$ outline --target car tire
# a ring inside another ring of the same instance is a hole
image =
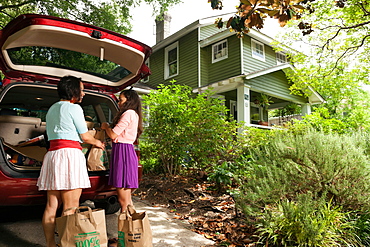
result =
[[[94,202],[95,206],[95,208],[101,208],[105,210],[105,214],[113,214],[120,210],[121,208],[120,204],[119,204],[117,196],[112,196],[107,199],[103,200],[98,200]]]

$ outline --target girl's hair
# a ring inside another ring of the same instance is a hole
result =
[[[112,128],[117,125],[121,117],[124,112],[130,109],[135,111],[138,115],[139,116],[138,129],[137,138],[142,134],[143,130],[143,123],[142,110],[141,101],[137,92],[131,89],[127,90],[125,90],[120,93],[120,95],[124,95],[126,99],[126,103],[125,101],[122,106],[119,110],[119,111],[114,118],[112,124]]]
[[[60,99],[71,100],[73,99],[71,98],[75,98],[77,102],[79,102],[81,98],[81,89],[80,85],[81,79],[73,76],[65,76],[64,78],[63,76],[57,86],[57,91],[60,98]]]

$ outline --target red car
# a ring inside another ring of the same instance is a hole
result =
[[[60,78],[67,75],[71,75],[81,78],[84,84],[86,94],[81,104],[86,118],[87,124],[93,133],[97,131],[101,122],[110,122],[118,109],[116,98],[114,94],[150,75],[150,70],[144,63],[151,53],[151,48],[144,44],[125,36],[105,29],[74,21],[50,16],[31,14],[25,14],[16,18],[0,31],[0,67],[5,77],[2,81],[0,93],[0,206],[29,205],[44,204],[46,200],[45,192],[39,192],[36,183],[39,174],[43,156],[47,150],[47,143],[45,136],[45,118],[47,111],[52,104],[59,100],[56,89],[56,85]],[[89,200],[99,203],[99,207],[104,207],[109,214],[119,210],[115,189],[107,185],[108,172],[107,159],[109,155],[109,144],[102,160],[107,170],[89,171],[91,188],[82,190],[81,202]],[[84,149],[87,158],[89,153],[89,146]]]

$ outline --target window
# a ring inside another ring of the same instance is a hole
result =
[[[42,66],[53,67],[59,69],[67,69],[85,73],[112,81],[117,82],[133,74],[127,69],[113,62],[106,60],[100,60],[100,58],[92,55],[58,48],[50,47],[26,46],[28,47],[20,47],[8,49],[7,51],[11,60],[14,65],[23,65]],[[65,58],[71,58],[69,59],[63,59]]]
[[[251,41],[252,53],[252,57],[256,58],[260,60],[265,60],[264,45],[264,44],[252,39]]]
[[[165,48],[165,79],[175,76],[178,74],[178,42],[175,43]]]
[[[212,48],[213,55],[212,56],[212,63],[214,63],[227,58],[228,57],[228,53],[227,40],[226,40],[219,42],[213,45]]]
[[[142,80],[143,83],[147,83],[149,80],[149,76],[148,76],[143,79]],[[149,59],[148,59],[145,61],[145,64],[148,68],[149,66]]]
[[[277,64],[282,64],[287,62],[286,55],[283,53],[280,52],[276,53],[276,58]]]

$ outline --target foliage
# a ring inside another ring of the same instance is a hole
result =
[[[297,195],[296,201],[282,200],[275,205],[269,206],[259,215],[260,219],[259,227],[260,238],[260,242],[272,244],[276,246],[328,247],[337,246],[360,246],[361,240],[356,239],[355,234],[355,222],[349,219],[349,214],[342,211],[340,207],[332,205],[331,201],[327,202],[321,198],[318,200],[313,199],[313,196],[308,194]]]
[[[140,164],[142,165],[144,174],[160,174],[164,172],[158,158],[158,151],[154,145],[148,142],[144,139],[142,139],[139,144],[140,150]]]
[[[208,175],[208,180],[215,183],[217,187],[218,192],[221,193],[225,193],[227,189],[231,188],[234,182],[234,175],[237,168],[237,166],[232,162],[223,162],[223,163],[219,165],[212,168]]]
[[[340,120],[334,118],[330,118],[328,112],[326,108],[321,108],[314,112],[309,115],[303,116],[301,121],[295,121],[292,123],[287,123],[286,128],[294,133],[304,133],[310,130],[320,131],[324,133],[344,133],[353,130],[349,125]]]
[[[301,107],[298,105],[294,103],[289,103],[289,104],[285,106],[282,108],[269,111],[269,117],[284,117],[291,116],[295,114],[301,114]]]
[[[288,76],[293,83],[291,90],[296,94],[308,96],[312,93],[310,89],[314,89],[325,99],[325,103],[317,107],[327,109],[330,117],[338,119],[346,123],[349,127],[357,129],[368,127],[370,113],[368,105],[370,93],[363,91],[362,86],[368,84],[369,66],[368,68],[369,57],[368,34],[370,21],[368,4],[361,1],[335,1],[331,2],[320,0],[310,1],[312,12],[307,15],[302,15],[301,20],[291,20],[289,24],[284,27],[277,38],[280,42],[289,47],[290,60],[295,66],[294,71],[288,72]],[[295,27],[303,22],[310,30],[310,34],[303,33]],[[281,46],[279,43],[274,45]]]
[[[32,13],[44,14],[75,20],[101,27],[120,33],[125,34],[129,33],[131,30],[130,19],[131,21],[130,9],[144,3],[153,5],[153,14],[158,15],[164,12],[171,6],[180,2],[180,0],[146,0],[128,1],[124,0],[106,1],[102,0],[98,1],[90,0],[72,0],[68,1],[58,0],[10,0],[8,1],[3,1],[0,5],[0,11],[2,14],[0,18],[0,27],[2,28],[10,21],[21,14]]]
[[[248,215],[252,215],[268,205],[273,204],[280,200],[294,200],[297,194],[311,193],[318,196],[325,195],[336,205],[342,206],[344,210],[365,210],[370,207],[370,187],[369,183],[370,175],[368,154],[369,150],[367,143],[369,139],[369,133],[343,134],[316,132],[309,131],[298,135],[290,132],[281,133],[264,145],[257,149],[250,149],[251,157],[244,161],[244,169],[239,169],[238,177],[241,190],[236,192],[242,205],[244,212]]]
[[[277,130],[271,130],[272,134],[267,138],[262,133],[256,142],[258,147],[248,146],[248,156],[238,163],[239,169],[234,170],[234,176],[240,186],[232,191],[238,206],[248,218],[257,219],[257,223],[261,233],[261,241],[273,246],[367,246],[369,239],[369,217],[367,213],[370,208],[370,183],[370,168],[369,157],[370,151],[369,132],[347,132],[340,135],[334,131],[314,131],[309,128],[300,129],[299,125],[299,129]]]
[[[361,241],[364,246],[370,246],[370,216],[369,212],[360,212],[357,214],[352,214],[352,221],[356,222],[355,223],[355,227],[356,233],[357,238]]]
[[[248,33],[250,28],[255,28],[259,29],[263,28],[265,17],[272,17],[278,20],[281,26],[285,26],[287,22],[292,19],[299,19],[304,10],[307,5],[307,1],[297,0],[288,1],[274,0],[240,0],[240,4],[238,5],[237,10],[234,16],[230,17],[226,25],[226,27],[230,29],[230,31],[235,31],[239,37],[241,37]],[[211,2],[211,7],[214,9],[222,9],[222,0],[208,0],[208,2]],[[222,28],[224,24],[222,18],[218,18],[215,23],[218,28]]]
[[[240,126],[234,121],[227,120],[227,111],[226,107],[222,105],[219,99],[213,98],[211,92],[207,92],[203,94],[193,94],[190,87],[181,85],[175,85],[173,80],[172,85],[160,85],[157,90],[147,95],[143,96],[144,103],[148,106],[149,112],[147,121],[149,125],[144,132],[146,141],[158,150],[158,156],[164,171],[168,174],[177,174],[181,171],[182,167],[189,168],[194,168],[206,170],[210,167],[238,157],[241,148],[240,146],[242,142],[237,141],[241,137],[237,134],[237,130]]]

